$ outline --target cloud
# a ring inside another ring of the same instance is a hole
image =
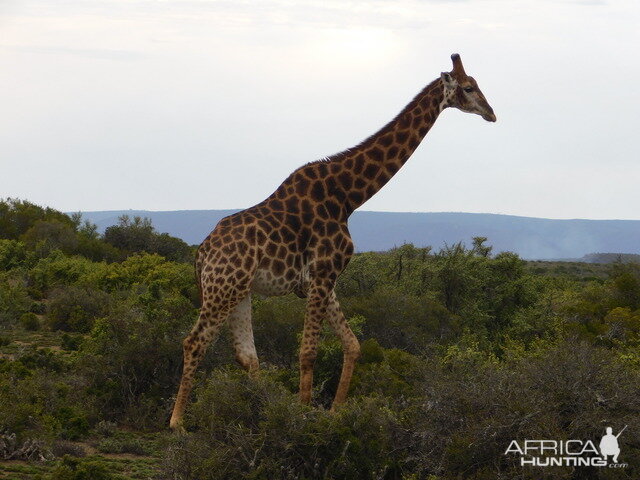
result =
[[[132,50],[103,49],[95,48],[75,48],[60,46],[15,45],[0,45],[0,48],[13,51],[27,53],[51,55],[61,55],[59,54],[78,56],[88,58],[109,60],[132,61],[147,57],[148,54]]]
[[[600,6],[607,5],[607,1],[603,0],[570,0],[566,3],[578,4],[576,5],[593,6]]]

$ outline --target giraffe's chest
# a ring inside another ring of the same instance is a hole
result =
[[[262,265],[257,269],[252,282],[251,291],[256,294],[268,296],[282,296],[293,292],[302,297],[306,291],[309,280],[309,271],[308,267],[304,265],[298,269],[287,268],[283,270],[272,264],[266,265]]]

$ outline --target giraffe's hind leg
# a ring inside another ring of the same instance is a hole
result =
[[[204,355],[208,346],[215,342],[219,335],[220,330],[229,313],[229,307],[225,307],[216,309],[207,308],[202,306],[199,317],[194,327],[187,337],[183,340],[183,371],[180,385],[170,422],[170,428],[175,429],[181,429],[182,417],[192,388],[196,370]]]
[[[243,271],[241,276],[229,277],[219,276],[215,277],[210,275],[202,279],[203,302],[198,320],[190,333],[183,341],[183,374],[170,422],[170,427],[175,430],[181,430],[182,419],[193,383],[196,370],[205,353],[207,347],[215,341],[219,335],[220,329],[230,314],[240,302],[249,292],[249,274]]]
[[[251,317],[251,294],[249,294],[242,300],[241,300],[229,316],[228,324],[231,334],[237,362],[248,372],[250,376],[254,376],[258,372],[259,364],[257,353],[255,348]]]

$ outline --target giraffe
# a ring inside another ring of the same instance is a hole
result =
[[[257,205],[223,218],[197,250],[195,265],[202,303],[198,319],[183,343],[184,358],[182,378],[170,422],[171,429],[182,430],[182,418],[193,383],[195,372],[207,348],[217,337],[222,324],[228,322],[237,361],[251,375],[255,375],[259,367],[251,323],[251,293],[273,296],[294,293],[307,300],[299,358],[300,377],[299,398],[306,405],[311,401],[313,370],[322,323],[325,319],[339,336],[343,349],[343,366],[332,409],[345,401],[355,365],[360,353],[359,343],[346,321],[334,291],[337,278],[347,265],[354,250],[347,223],[350,214],[380,190],[411,156],[443,110],[449,107],[476,114],[491,122],[497,121],[493,111],[473,78],[466,75],[460,56],[452,54],[453,69],[430,83],[388,124],[355,147],[321,160],[309,163],[297,169],[267,198]]]

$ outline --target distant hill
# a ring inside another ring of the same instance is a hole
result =
[[[351,217],[349,227],[355,242],[357,251],[381,251],[406,243],[412,243],[417,246],[432,246],[436,249],[461,241],[470,244],[473,236],[485,236],[494,248],[493,252],[512,251],[527,259],[577,259],[594,252],[619,252],[627,254],[640,254],[640,220],[560,220],[492,214],[458,213],[417,213],[357,211]],[[190,244],[200,244],[221,218],[238,210],[199,210],[165,211],[126,210],[85,212],[82,217],[98,225],[101,232],[107,227],[116,223],[120,215],[141,216],[150,218],[157,230],[181,238]]]
[[[590,263],[613,263],[617,262],[626,263],[640,263],[640,254],[616,253],[592,253],[587,255],[586,255],[580,259],[581,262]]]

